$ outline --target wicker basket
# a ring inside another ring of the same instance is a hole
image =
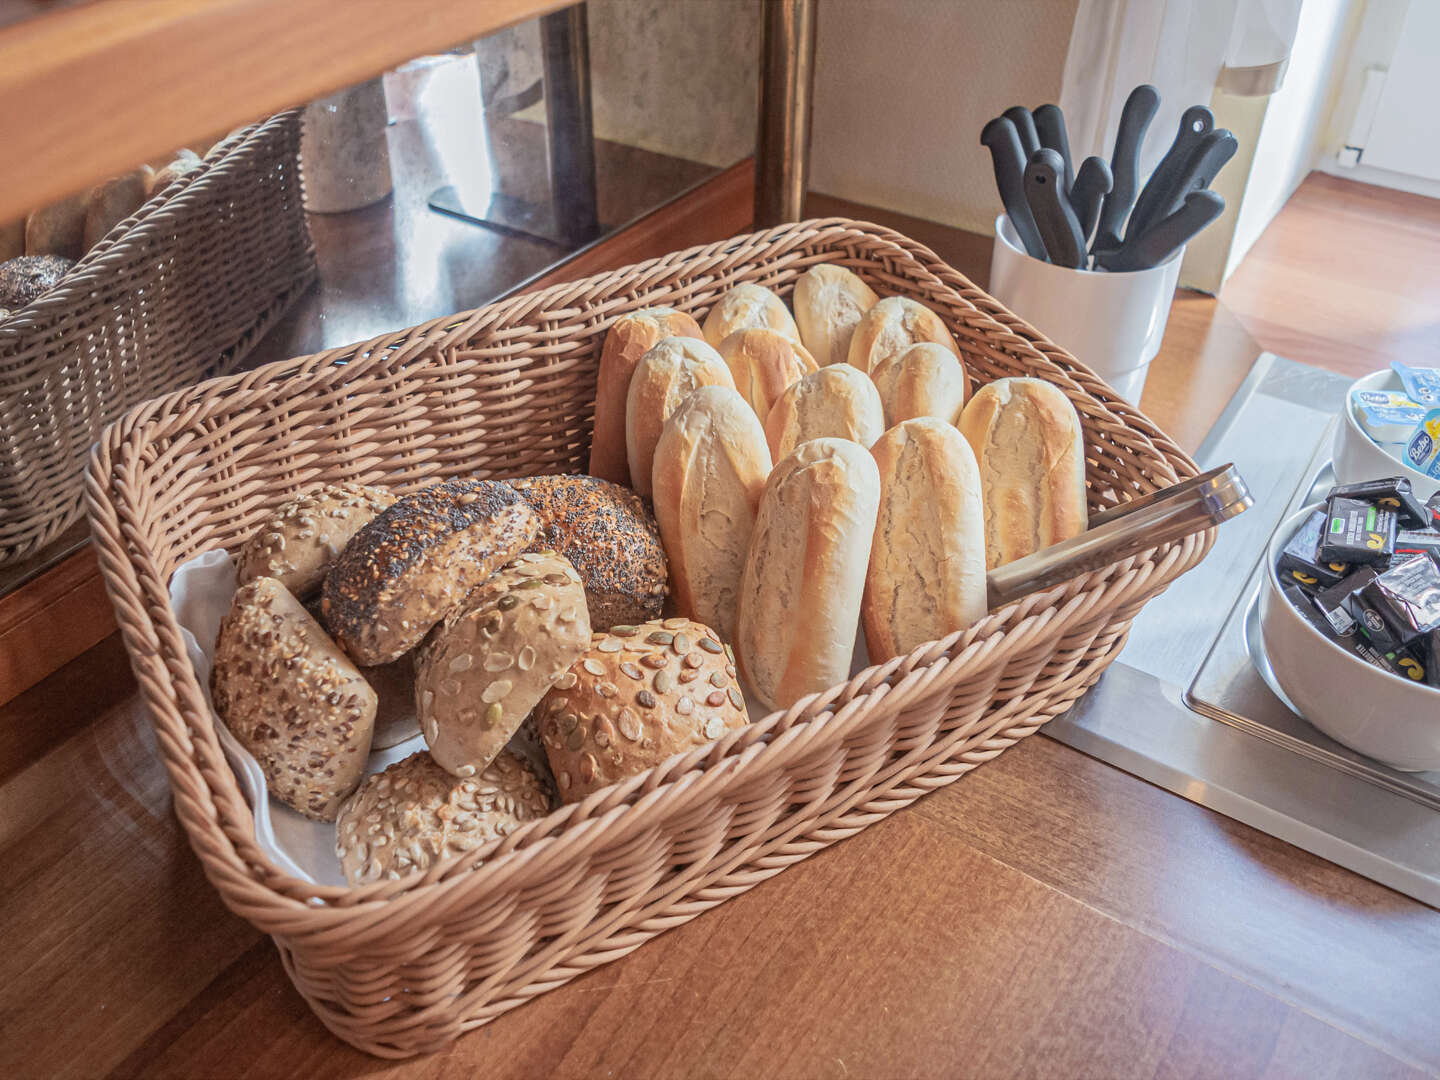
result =
[[[438,1049],[461,1033],[632,949],[965,774],[1068,708],[1114,659],[1140,606],[1207,553],[1214,531],[1161,547],[999,610],[966,632],[932,643],[525,827],[487,848],[450,859],[424,874],[350,890],[308,884],[281,874],[256,847],[250,813],[225,762],[167,599],[167,581],[178,564],[209,548],[236,544],[280,499],[320,481],[384,482],[408,490],[446,476],[582,471],[587,455],[596,367],[605,328],[620,314],[661,302],[700,314],[737,281],[755,281],[788,295],[798,274],[817,262],[838,262],[855,270],[880,293],[911,295],[943,315],[977,380],[1028,373],[1056,382],[1077,406],[1086,429],[1092,510],[1166,486],[1195,467],[1165,436],[1078,363],[1042,339],[922,246],[885,229],[841,219],[788,225],[525,295],[368,342],[211,382],[141,406],[108,430],[91,463],[88,500],[101,565],[173,785],[176,811],[214,884],[232,909],[275,938],[287,973],[323,1022],[346,1042],[377,1055],[397,1057]]]
[[[292,111],[236,133],[215,147],[197,170],[156,194],[87,253],[54,290],[0,322],[0,564],[29,556],[77,519],[83,511],[84,460],[105,426],[137,403],[227,369],[245,355],[271,323],[301,294],[315,275],[314,255],[301,203],[298,157],[300,113]]]

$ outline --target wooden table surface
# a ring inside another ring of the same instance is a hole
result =
[[[129,688],[123,652],[112,637],[0,711],[0,850],[8,867],[0,893],[0,1074],[7,1077],[570,1076],[776,1076],[1333,1077],[1426,1075],[1440,1068],[1440,915],[1417,903],[1040,736],[898,814],[638,950],[502,1017],[436,1056],[392,1065],[355,1052],[325,1032],[287,981],[271,943],[221,905],[178,829],[149,726]],[[1146,391],[1145,408],[1186,447],[1194,448],[1259,351],[1238,321],[1212,299],[1181,294]],[[925,238],[961,266],[984,266],[969,242],[941,235]]]

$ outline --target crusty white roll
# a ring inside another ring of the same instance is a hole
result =
[[[817,368],[816,362],[804,347],[770,329],[743,329],[730,334],[719,346],[719,353],[729,368],[736,389],[750,405],[763,425],[775,400],[792,384]]]
[[[846,363],[851,340],[862,316],[879,301],[878,295],[854,272],[837,265],[821,264],[812,267],[797,280],[792,298],[795,319],[801,340],[820,366]]]
[[[655,451],[652,473],[653,504],[669,560],[675,600],[680,614],[714,628],[724,641],[733,641],[740,582],[754,518],[773,461],[757,416],[736,390],[721,386],[707,386],[694,391],[666,423]]]
[[[765,432],[772,459],[777,461],[787,456],[797,445],[815,438],[830,437],[847,439],[869,448],[886,428],[880,396],[874,384],[862,373],[845,363],[820,368],[789,386],[773,405],[766,420]]]
[[[655,446],[665,423],[689,393],[702,386],[717,385],[735,388],[728,366],[715,350],[704,341],[683,337],[672,337],[663,340],[646,352],[637,365],[631,380],[626,403],[626,446],[631,486],[640,496],[651,494],[651,472]]]
[[[968,381],[964,364],[958,356],[943,346],[930,342],[922,342],[880,362],[870,374],[883,404],[886,428],[892,427],[914,417],[933,416],[952,424],[957,422],[968,395]]]
[[[987,566],[992,569],[1079,534],[1087,528],[1084,437],[1079,417],[1070,400],[1055,386],[1037,378],[1002,378],[978,389],[962,413],[959,425],[979,464],[985,512]]]
[[[848,362],[867,374],[871,373],[884,361],[903,352],[914,344],[927,341],[941,345],[958,355],[959,351],[952,335],[941,319],[933,311],[906,297],[888,297],[879,301],[864,314],[855,328],[848,355]]]
[[[633,372],[643,354],[667,337],[704,338],[701,328],[690,315],[669,307],[654,307],[623,315],[612,324],[604,341],[597,375],[594,428],[588,470],[590,475],[628,486],[630,482],[626,446],[626,401]]]
[[[733,288],[718,300],[708,313],[703,324],[705,340],[717,348],[724,339],[737,330],[749,328],[771,329],[797,344],[802,344],[794,319],[780,297],[765,287],[750,283],[741,283]]]
[[[844,680],[849,674],[880,493],[879,469],[869,451],[848,440],[824,438],[807,441],[774,467],[761,500],[741,583],[736,648],[749,685],[762,702],[772,708],[784,708],[804,696]]]
[[[146,199],[151,170],[148,165],[97,185],[87,194],[82,247],[87,251],[105,237],[116,224],[136,211]]]
[[[879,470],[881,493],[861,612],[870,659],[874,664],[911,651],[921,644],[969,627],[988,612],[983,507],[979,469],[969,443],[952,424],[935,417],[912,418],[886,431],[871,449]]]

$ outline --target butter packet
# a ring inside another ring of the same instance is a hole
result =
[[[1391,368],[1400,379],[1405,392],[1413,401],[1427,409],[1434,409],[1440,406],[1440,368],[1415,368],[1398,361],[1392,361]]]
[[[1412,468],[1430,477],[1440,478],[1440,408],[1435,408],[1430,410],[1409,439],[1404,452],[1404,462]]]
[[[1386,444],[1404,443],[1424,418],[1426,409],[1401,392],[1383,390],[1352,390],[1351,399],[1356,417],[1364,431],[1376,442]]]

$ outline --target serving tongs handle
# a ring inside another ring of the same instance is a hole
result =
[[[1226,522],[1254,504],[1247,486],[1232,463],[1102,512],[1091,518],[1087,532],[990,571],[986,576],[990,610],[1162,544],[1174,541]]]

